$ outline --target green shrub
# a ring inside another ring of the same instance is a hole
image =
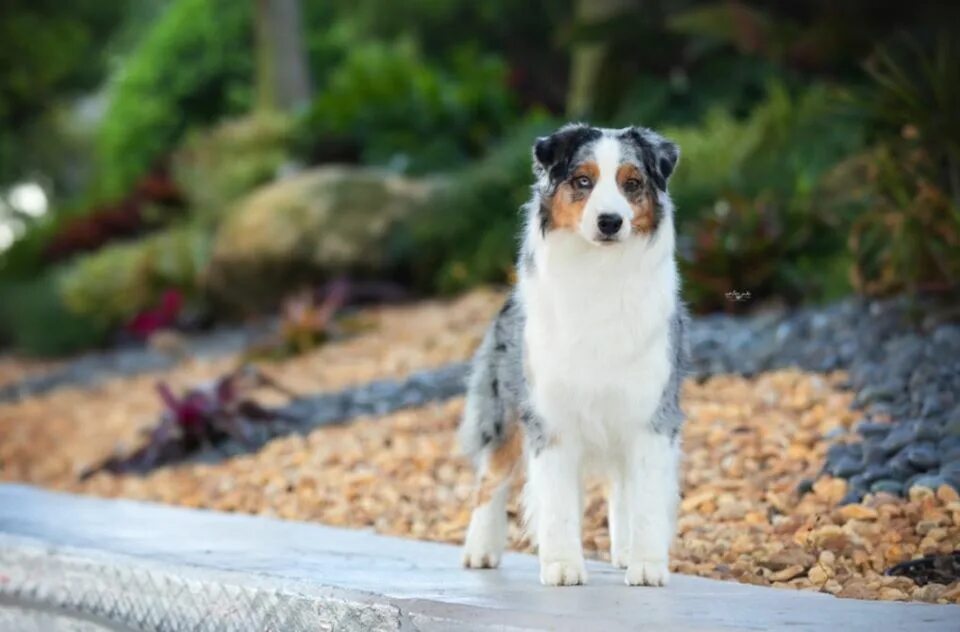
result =
[[[226,115],[237,114],[247,110],[251,101],[251,87],[253,74],[251,12],[252,3],[229,0],[176,0],[167,7],[140,44],[124,62],[108,91],[108,107],[98,138],[102,185],[107,195],[119,194],[161,157],[171,150],[183,134],[192,127],[211,123]]]
[[[850,246],[855,260],[851,275],[858,289],[868,294],[880,295],[894,292],[928,290],[954,292],[960,289],[960,123],[956,114],[960,109],[960,45],[943,33],[930,49],[910,40],[881,49],[867,68],[874,82],[863,98],[864,108],[877,130],[875,146],[861,157],[860,169],[848,169],[841,180],[847,199],[859,213],[851,231]]]
[[[194,215],[203,218],[206,222],[215,223],[234,202],[258,186],[274,180],[280,167],[290,158],[289,148],[292,132],[292,122],[280,114],[261,114],[227,121],[212,128],[192,133],[174,154],[173,167],[175,180],[184,193]]]
[[[868,168],[864,173],[869,193],[859,200],[866,206],[853,223],[849,241],[853,256],[852,279],[858,290],[871,295],[882,295],[902,291],[956,291],[960,282],[960,206],[950,198],[936,180],[937,169],[926,153],[916,148],[881,145],[868,155]]]
[[[450,179],[395,239],[393,256],[409,265],[413,279],[419,286],[451,293],[481,283],[502,283],[510,277],[515,259],[518,232],[521,218],[520,206],[528,200],[533,179],[531,163],[531,146],[536,137],[550,132],[559,124],[544,117],[535,117],[506,135],[509,140],[493,150],[481,160],[452,175]]]
[[[506,84],[505,67],[496,59],[465,48],[453,55],[449,70],[427,62],[409,41],[392,44],[374,42],[355,45],[342,63],[333,70],[301,125],[302,150],[309,152],[312,146],[334,139],[359,145],[363,162],[370,165],[390,166],[415,173],[449,168],[481,153],[515,118],[516,111]]]
[[[0,289],[0,335],[19,351],[33,355],[48,356],[60,356],[77,352],[97,346],[106,340],[108,329],[104,324],[89,316],[77,315],[67,308],[58,290],[58,271],[54,270],[32,280],[3,285]]]
[[[683,157],[670,187],[678,210],[682,262],[687,278],[687,297],[698,309],[713,309],[725,306],[724,294],[729,291],[749,292],[755,298],[777,295],[792,301],[826,299],[846,290],[841,262],[846,258],[844,238],[848,218],[823,205],[818,195],[820,183],[832,167],[862,146],[862,126],[843,110],[841,92],[817,84],[795,95],[774,84],[767,97],[742,121],[719,109],[710,113],[701,125],[664,130],[666,135],[680,144]]]
[[[64,304],[73,313],[93,320],[105,327],[121,324],[137,313],[156,304],[164,290],[175,288],[181,290],[189,298],[198,299],[202,283],[202,275],[209,258],[210,238],[206,231],[195,226],[179,226],[150,236],[139,241],[108,246],[92,254],[78,258],[60,274],[58,286]]]

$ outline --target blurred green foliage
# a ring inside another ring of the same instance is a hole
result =
[[[711,111],[701,125],[666,129],[665,133],[682,147],[681,161],[670,187],[678,210],[682,262],[687,276],[687,297],[695,307],[704,310],[728,307],[723,296],[728,291],[748,292],[760,299],[775,294],[790,301],[830,299],[848,288],[842,264],[835,260],[844,256],[844,218],[819,203],[818,185],[828,171],[863,145],[863,127],[843,105],[844,97],[837,89],[818,84],[792,94],[781,85],[773,83],[766,98],[745,118],[739,121],[723,110]]]
[[[0,186],[28,175],[41,167],[50,167],[50,156],[40,140],[59,125],[57,112],[65,99],[75,97],[95,88],[105,72],[111,49],[103,43],[122,23],[131,2],[127,0],[104,2],[100,0],[78,0],[67,2],[56,0],[4,0],[0,12],[0,149]]]
[[[104,327],[121,325],[138,312],[156,304],[162,293],[169,289],[178,289],[189,299],[199,299],[204,269],[209,258],[210,242],[209,232],[198,226],[186,225],[171,228],[135,242],[110,245],[92,254],[81,256],[63,271],[57,280],[57,288],[67,309],[73,314],[91,320]]]
[[[531,143],[564,121],[572,50],[599,41],[606,51],[589,109],[593,122],[614,126],[637,124],[656,128],[680,144],[683,156],[670,188],[678,209],[679,247],[687,297],[698,310],[740,308],[723,297],[730,290],[794,302],[824,299],[854,289],[871,294],[956,287],[960,269],[960,62],[955,29],[935,40],[931,29],[958,23],[960,8],[933,1],[857,0],[828,4],[814,0],[780,3],[774,0],[625,2],[616,18],[591,24],[575,0],[487,1],[302,0],[302,26],[316,97],[303,111],[270,116],[251,112],[255,83],[253,3],[228,0],[6,1],[0,28],[0,184],[36,176],[55,194],[56,211],[37,221],[0,259],[0,336],[47,353],[95,343],[172,287],[203,301],[210,240],[236,203],[288,171],[328,162],[362,163],[429,178],[438,191],[393,234],[382,273],[396,273],[422,290],[447,292],[511,278],[521,206],[529,198]],[[64,223],[124,197],[148,168],[168,161],[188,202],[184,223],[59,264],[43,254]],[[106,109],[96,129],[85,128],[75,99],[99,88]],[[902,41],[891,34],[903,30],[916,36]]]
[[[253,115],[227,120],[207,129],[193,131],[173,153],[172,166],[175,180],[191,207],[193,216],[211,228],[215,227],[234,202],[259,186],[274,180],[282,166],[293,158],[291,147],[295,123],[288,117],[278,113],[259,113]]]
[[[229,0],[174,0],[165,9],[139,45],[129,55],[108,89],[108,107],[98,134],[98,147],[101,160],[99,182],[105,195],[117,195],[173,148],[183,135],[193,127],[212,124],[224,116],[238,115],[247,111],[252,99],[251,78],[253,72],[251,18],[252,3]]]
[[[949,33],[943,32],[926,42],[904,37],[880,49],[867,65],[874,84],[862,97],[863,111],[876,122],[875,145],[859,159],[864,168],[846,170],[846,187],[860,194],[846,197],[858,211],[850,237],[850,247],[855,263],[851,274],[858,290],[871,294],[887,294],[903,290],[953,292],[960,290],[960,116],[960,43]]]
[[[452,292],[483,283],[503,283],[510,278],[516,253],[521,215],[520,207],[528,200],[533,179],[531,146],[533,138],[551,132],[559,124],[545,115],[534,115],[507,134],[507,140],[492,150],[484,158],[454,174],[394,239],[391,255],[401,269],[406,267],[414,283],[424,289]]]
[[[0,338],[25,353],[44,356],[69,354],[97,346],[106,340],[109,330],[106,324],[93,317],[80,316],[68,309],[58,288],[59,269],[52,269],[33,279],[6,283],[0,286]]]
[[[465,48],[452,54],[448,71],[425,60],[410,39],[390,44],[374,42],[354,47],[332,72],[299,128],[298,143],[308,148],[333,138],[358,146],[363,163],[392,166],[400,170],[418,173],[449,168],[481,153],[517,117],[517,108],[506,84],[506,70],[500,59]]]

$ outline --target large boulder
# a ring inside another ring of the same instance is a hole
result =
[[[209,289],[214,297],[232,306],[250,310],[268,306],[299,286],[345,273],[371,275],[382,271],[387,262],[385,244],[395,226],[409,217],[427,201],[435,187],[431,182],[410,179],[375,169],[328,166],[309,170],[263,187],[237,203],[224,220],[215,237],[207,279]]]

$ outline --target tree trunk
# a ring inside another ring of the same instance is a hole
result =
[[[303,42],[300,4],[299,0],[253,0],[256,4],[255,23],[257,66],[256,88],[257,94],[257,110],[262,111],[289,111],[306,105],[310,101],[311,90],[306,51]]]
[[[593,114],[601,73],[607,53],[608,45],[600,36],[591,34],[591,38],[577,41],[572,48],[570,79],[567,97],[567,116],[572,120],[588,117]],[[575,13],[578,27],[587,27],[608,22],[640,0],[576,0]]]

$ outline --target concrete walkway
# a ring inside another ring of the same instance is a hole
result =
[[[840,600],[827,595],[755,587],[677,575],[667,589],[629,588],[622,584],[622,573],[600,563],[590,564],[590,586],[548,589],[538,584],[536,559],[526,555],[507,555],[502,570],[466,571],[459,568],[459,550],[452,546],[384,537],[368,533],[278,520],[56,494],[24,486],[0,485],[0,629],[5,630],[415,630],[774,630],[877,631],[886,630],[960,630],[960,607]]]

